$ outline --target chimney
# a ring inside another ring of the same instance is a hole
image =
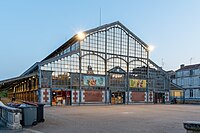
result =
[[[181,70],[185,65],[183,64],[181,64],[180,66]]]

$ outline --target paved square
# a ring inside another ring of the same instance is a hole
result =
[[[39,133],[43,132],[48,133],[186,133],[185,129],[183,127],[183,121],[191,120],[200,121],[200,105],[116,105],[112,106],[81,106],[59,107],[45,107],[45,123],[40,123],[35,126],[26,128],[23,129],[23,132],[30,132]]]

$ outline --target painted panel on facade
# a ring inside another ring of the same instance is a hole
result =
[[[105,86],[105,77],[99,76],[83,76],[83,85],[88,86],[103,86],[101,87]]]
[[[102,96],[103,94],[101,90],[97,90],[93,91],[91,90],[87,91],[87,89],[84,93],[85,98],[84,96],[85,100],[84,98],[85,102],[102,102],[103,98]]]
[[[153,92],[149,92],[149,102],[153,102]]]
[[[48,105],[49,103],[50,105],[50,89],[48,88],[43,88],[39,91],[41,91],[41,103],[44,103]]]
[[[132,92],[132,101],[137,102],[141,101],[145,101],[145,92]]]
[[[134,79],[130,79],[130,85],[129,83],[130,87],[135,88],[146,88],[146,80]]]
[[[169,92],[165,92],[165,102],[169,102]]]
[[[72,103],[77,104],[75,103],[79,103],[79,91],[77,90],[72,90],[72,98],[71,96]]]

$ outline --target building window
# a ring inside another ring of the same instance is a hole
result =
[[[194,74],[193,70],[190,70],[190,75],[193,75]]]
[[[180,71],[176,73],[176,77],[181,77],[182,75],[182,71]]]
[[[200,87],[200,78],[199,76],[198,84]]]
[[[199,77],[194,77],[194,86],[198,86],[199,84]]]
[[[198,97],[200,97],[200,89],[198,89],[199,94]]]
[[[186,76],[190,76],[190,71],[183,71],[183,76],[185,77]]]
[[[193,89],[191,89],[190,92],[190,97],[193,97]]]
[[[192,76],[190,79],[190,84],[188,85],[193,86],[194,86],[194,80]]]
[[[194,71],[194,75],[198,75],[199,73],[199,69],[195,69]]]
[[[177,81],[177,83],[180,87],[181,85],[181,78],[178,78]]]

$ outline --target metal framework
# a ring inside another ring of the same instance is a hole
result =
[[[122,92],[126,93],[124,103],[129,104],[130,97],[129,92],[145,92],[146,96],[146,101],[148,104],[149,98],[149,91],[156,92],[160,92],[164,93],[169,91],[169,79],[167,73],[157,66],[154,62],[149,59],[148,45],[119,22],[118,21],[113,23],[104,25],[94,29],[89,30],[84,32],[85,36],[84,40],[79,40],[77,34],[57,49],[43,60],[35,64],[20,76],[28,75],[34,72],[38,73],[39,86],[38,91],[43,88],[47,88],[51,89],[58,88],[66,90],[75,90],[79,91],[79,105],[81,102],[81,98],[82,90],[105,90],[105,103],[109,103],[111,102],[109,97],[107,97],[107,93],[118,92]],[[105,80],[105,84],[102,86],[90,86],[84,85],[83,80],[85,75],[92,75],[98,77],[104,76]],[[146,83],[145,88],[136,87],[130,86],[130,82],[135,79],[140,80]]]
[[[81,94],[82,88],[87,89],[96,89],[100,87],[94,86],[93,87],[87,86],[83,86],[82,79],[83,81],[83,75],[88,75],[88,67],[92,67],[92,75],[104,75],[106,80],[105,86],[100,88],[106,91],[108,90],[112,92],[119,91],[129,92],[130,90],[129,82],[130,78],[145,80],[147,81],[147,88],[143,89],[138,89],[138,91],[146,91],[147,95],[147,103],[148,101],[148,94],[149,90],[154,91],[164,91],[169,90],[166,83],[167,81],[166,73],[159,67],[149,60],[148,46],[135,35],[119,22],[116,22],[106,25],[84,32],[86,36],[84,40],[80,40],[74,41],[74,44],[70,45],[66,49],[56,50],[60,52],[51,57],[48,62],[41,64],[41,72],[48,71],[52,72],[52,87],[57,87],[65,89],[67,88],[79,90],[79,103],[81,103]],[[75,84],[68,84],[54,81],[64,78],[70,80],[72,73],[78,73],[80,77],[76,77],[78,82]],[[108,71],[116,67],[118,67],[125,72],[122,75],[123,79],[117,78],[114,83],[112,82],[113,78],[111,79],[110,75],[116,74],[121,75],[117,71],[112,74]],[[160,86],[156,85],[154,80],[156,76],[160,81],[156,80]],[[122,84],[117,89],[118,81],[123,80]],[[152,79],[155,83],[150,84]],[[133,76],[134,72],[138,73]],[[127,99],[129,99],[129,95],[127,95]],[[132,87],[130,91],[133,91]],[[109,102],[108,98],[106,102]]]

